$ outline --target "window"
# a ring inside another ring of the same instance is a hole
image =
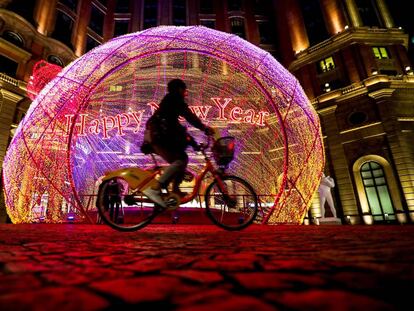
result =
[[[71,10],[74,11],[76,11],[78,2],[77,0],[59,0],[59,2],[63,4]]]
[[[200,25],[213,29],[215,29],[215,20],[200,20]]]
[[[2,55],[0,55],[0,63],[2,64],[0,68],[0,72],[4,73],[11,77],[16,77],[17,67],[18,69],[18,63]]]
[[[332,56],[329,57],[319,61],[318,70],[319,73],[324,73],[329,71],[335,69],[335,64]]]
[[[100,45],[100,43],[90,36],[88,34],[86,42],[86,52],[87,52]]]
[[[58,57],[54,55],[49,55],[47,59],[47,61],[53,64],[55,64],[59,66],[64,67],[64,65],[61,59]]]
[[[270,23],[267,21],[259,21],[258,24],[260,40],[261,45],[262,44],[272,44],[271,35]]]
[[[352,112],[348,117],[348,120],[350,124],[355,126],[358,125],[359,125],[367,121],[368,119],[368,117],[366,113],[365,112],[357,111],[356,112]]]
[[[374,0],[355,0],[356,4],[358,8],[359,13],[363,23],[363,25],[368,26],[375,26],[380,27],[381,25],[381,21],[379,15],[375,2],[377,2]]]
[[[116,4],[115,11],[117,13],[128,13],[130,10],[130,0],[116,0]]]
[[[115,20],[114,33],[114,37],[119,37],[117,36],[123,35],[129,33],[129,19],[127,20]]]
[[[52,34],[52,37],[62,42],[68,46],[72,48],[72,44],[71,41],[73,25],[74,23],[72,19],[68,15],[63,12],[59,10],[57,12],[56,19],[55,28]]]
[[[186,0],[173,0],[172,7],[172,11],[173,25],[180,26],[186,25]]]
[[[380,59],[388,59],[390,58],[387,50],[385,47],[372,47],[373,53],[375,57],[375,58]]]
[[[146,29],[148,28],[157,26],[158,8],[158,1],[156,0],[145,0],[144,3],[144,17],[143,28]]]
[[[361,166],[360,172],[367,197],[369,206],[373,217],[375,221],[394,220],[395,218],[394,210],[389,191],[386,179],[383,168],[380,164],[374,161],[370,161]]]
[[[323,41],[329,37],[324,21],[321,8],[318,0],[300,0],[301,8],[310,44],[313,45]]]
[[[23,17],[24,18],[33,25],[35,25],[35,20],[34,22],[33,14],[35,10],[36,0],[15,0],[11,1],[6,1],[6,3],[9,2],[9,3],[6,8],[11,11]],[[5,2],[3,1],[2,5]]]
[[[266,8],[265,1],[263,0],[255,0],[254,3],[254,14],[257,15],[266,15]]]
[[[242,1],[240,0],[228,0],[228,11],[242,11]]]
[[[92,6],[90,22],[89,27],[95,32],[100,35],[104,34],[103,33],[104,18],[105,16],[103,12],[99,10],[96,6]]]
[[[200,0],[200,13],[203,14],[214,14],[214,2],[211,0]]]
[[[231,28],[231,32],[241,37],[242,38],[246,38],[245,34],[245,30],[244,19],[240,17],[235,17],[230,19]]]
[[[5,31],[2,36],[4,39],[12,43],[17,46],[22,47],[24,47],[24,42],[22,37],[17,33],[10,31]]]

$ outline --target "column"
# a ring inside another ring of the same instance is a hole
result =
[[[227,28],[227,7],[223,1],[219,0],[215,0],[214,3],[214,9],[216,16],[216,29],[221,31],[228,32],[230,29]]]
[[[3,161],[7,150],[10,133],[11,125],[12,125],[16,109],[16,106],[19,101],[23,99],[23,97],[19,95],[4,89],[0,89],[0,153],[0,171],[2,171]],[[4,197],[2,181],[1,180],[0,201],[0,223],[5,223],[7,218],[5,202],[4,201]]]
[[[376,0],[377,6],[384,23],[386,28],[393,28],[395,27],[393,19],[390,13],[387,5],[385,1],[383,0]]]
[[[53,29],[56,14],[56,10],[57,0],[39,0],[36,7],[35,14],[35,20],[38,24],[37,29],[38,32],[46,36],[50,34]]]
[[[320,0],[320,4],[325,21],[329,34],[334,35],[339,32],[343,31],[346,24],[346,21],[344,15],[339,5],[337,0]]]
[[[75,26],[75,36],[74,41],[75,53],[77,56],[81,56],[84,53],[87,36],[87,27],[89,23],[91,11],[91,0],[80,0],[79,6],[82,13],[78,15],[77,22]]]
[[[345,2],[348,12],[351,22],[352,26],[355,27],[359,27],[363,26],[363,24],[360,16],[358,10],[358,8],[354,0],[345,0]]]
[[[333,169],[336,186],[338,190],[344,217],[350,216],[350,220],[353,225],[361,222],[354,192],[348,163],[342,144],[340,136],[335,113],[337,106],[334,105],[329,107],[317,110],[323,124],[324,131],[327,136],[325,143],[329,149],[330,159],[326,158],[326,162],[330,161],[332,165]],[[338,215],[342,214],[337,210]],[[325,166],[329,166],[327,162]]]
[[[143,17],[143,12],[144,0],[135,0],[137,1],[132,1],[131,6],[132,4],[131,23],[131,32],[136,32],[142,29],[143,21],[144,15]]]

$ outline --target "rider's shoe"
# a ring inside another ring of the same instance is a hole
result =
[[[150,187],[146,188],[148,189],[143,190],[143,194],[145,195],[155,203],[159,205],[164,208],[168,207],[167,206],[161,196],[161,191],[157,189],[153,189]]]
[[[174,190],[173,193],[179,196],[180,200],[181,199],[185,198],[188,194],[187,192],[183,192],[180,190]]]

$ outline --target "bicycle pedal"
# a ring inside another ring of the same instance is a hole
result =
[[[166,209],[169,210],[173,210],[177,209],[180,205],[180,198],[177,194],[171,193],[170,193],[165,197],[164,202],[166,203],[167,207]]]

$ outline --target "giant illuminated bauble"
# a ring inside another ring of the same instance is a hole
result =
[[[116,38],[92,50],[67,66],[41,92],[32,104],[11,143],[3,165],[7,211],[14,223],[31,222],[41,218],[48,222],[62,222],[75,207],[79,220],[93,208],[98,178],[108,171],[127,166],[149,167],[152,160],[140,152],[145,123],[166,92],[167,82],[174,78],[181,78],[186,82],[189,92],[188,103],[204,122],[220,130],[221,134],[235,136],[237,140],[236,157],[230,166],[229,173],[241,176],[251,183],[260,197],[264,214],[262,220],[269,223],[301,223],[317,187],[324,164],[323,144],[318,117],[297,80],[267,52],[234,35],[199,26],[187,27],[162,26]],[[196,172],[203,164],[203,157],[190,151],[190,169]],[[189,130],[201,142],[205,137],[199,130]]]

